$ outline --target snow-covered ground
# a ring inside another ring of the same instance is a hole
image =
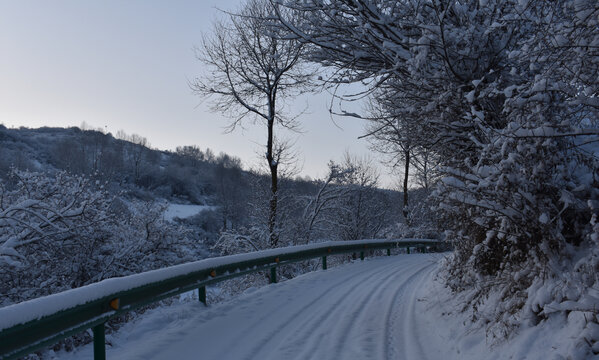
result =
[[[168,208],[165,210],[164,215],[165,220],[172,220],[175,218],[185,219],[198,214],[206,210],[210,210],[214,208],[214,206],[202,205],[196,205],[174,204],[169,204]]]
[[[205,307],[196,300],[185,297],[176,305],[154,309],[134,322],[127,324],[116,334],[107,337],[107,358],[112,359],[398,359],[560,359],[568,340],[568,329],[549,324],[524,330],[510,341],[492,346],[487,343],[484,330],[467,325],[466,314],[456,312],[456,303],[433,278],[442,254],[413,254],[369,259],[363,262],[358,261],[324,271],[312,272],[285,282],[247,291],[242,295],[226,303]],[[89,344],[73,353],[56,354],[59,359],[92,359],[92,348]]]

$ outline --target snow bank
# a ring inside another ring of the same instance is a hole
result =
[[[575,340],[585,329],[585,320],[576,317],[582,316],[580,312],[573,312],[567,317],[562,313],[557,313],[536,325],[528,324],[525,318],[519,327],[514,327],[506,339],[494,338],[490,335],[490,328],[480,322],[474,322],[471,310],[461,312],[468,300],[468,293],[453,294],[443,284],[443,280],[436,280],[431,275],[417,292],[418,301],[414,310],[418,315],[421,335],[426,337],[428,346],[432,349],[444,348],[442,358],[447,359],[473,360],[484,359],[488,360],[511,359],[543,360],[552,359],[582,359],[598,358],[588,353],[588,348]]]

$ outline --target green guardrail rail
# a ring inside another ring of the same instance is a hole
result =
[[[13,305],[0,309],[0,359],[15,359],[56,343],[63,339],[91,328],[93,332],[93,348],[95,360],[105,359],[105,323],[110,319],[138,308],[179,294],[197,289],[200,302],[206,303],[206,286],[254,272],[270,270],[270,283],[277,283],[277,266],[321,257],[322,261],[322,268],[327,270],[327,256],[359,252],[363,261],[366,252],[372,250],[387,250],[386,254],[390,256],[392,249],[405,248],[409,254],[411,248],[422,252],[435,251],[445,244],[439,241],[422,239],[408,239],[406,240],[371,240],[330,242],[274,249],[252,253],[211,258],[139,274],[106,280],[79,288]],[[86,293],[84,302],[46,314],[41,311],[42,315],[31,315],[32,319],[9,326],[3,326],[2,315],[26,312],[37,313],[31,310],[43,309],[64,299]],[[106,288],[127,289],[105,293]],[[91,296],[97,288],[98,297]]]

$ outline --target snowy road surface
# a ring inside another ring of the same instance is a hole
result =
[[[459,312],[465,302],[433,279],[443,254],[412,254],[373,258],[309,273],[288,281],[251,290],[223,304],[204,305],[189,298],[150,310],[106,338],[108,359],[212,359],[227,360],[250,359],[296,359],[343,360],[347,359],[468,360],[532,360],[565,359],[577,326],[565,326],[559,318],[537,327],[522,327],[510,341],[497,344],[489,342],[485,329],[469,323],[469,312]],[[49,353],[49,357],[64,360],[93,359],[90,343],[74,352]]]
[[[426,329],[419,329],[415,306],[419,300],[416,289],[433,273],[439,254],[413,254],[376,258],[306,274],[295,279],[251,291],[227,303],[206,307],[195,302],[159,309],[131,325],[127,324],[115,337],[106,338],[113,345],[107,347],[107,359],[426,359]],[[85,347],[73,354],[61,354],[66,358],[91,358],[91,348]],[[441,354],[433,354],[431,358],[438,358]]]

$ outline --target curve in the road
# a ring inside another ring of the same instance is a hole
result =
[[[204,308],[199,304],[188,305],[167,322],[140,321],[140,327],[151,327],[145,335],[143,329],[132,329],[129,334],[118,334],[118,346],[108,348],[107,355],[109,359],[314,359],[426,359],[426,352],[419,340],[418,314],[413,313],[418,299],[417,290],[423,281],[427,281],[436,267],[437,254],[414,254],[377,258],[303,275],[295,279],[256,290],[227,303]]]

